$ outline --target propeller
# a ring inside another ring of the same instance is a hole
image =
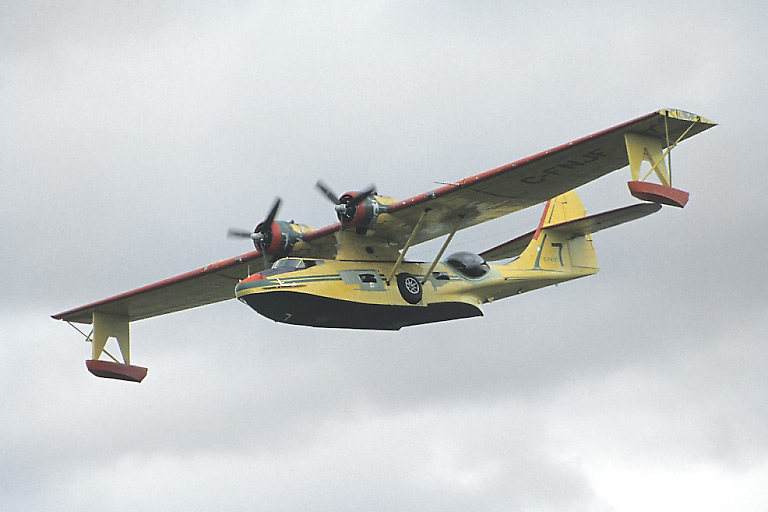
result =
[[[332,202],[336,205],[339,201],[338,196],[329,189],[322,181],[318,180],[316,183],[316,187]]]
[[[265,260],[265,268],[268,268],[268,256],[267,252],[271,246],[275,235],[281,236],[279,229],[276,234],[273,227],[277,213],[280,207],[281,199],[277,196],[265,220],[259,223],[252,232],[238,229],[228,229],[228,237],[233,238],[248,238],[252,240],[256,249],[260,250],[264,256]]]
[[[366,189],[358,192],[354,195],[347,193],[339,197],[326,185],[322,181],[318,180],[316,186],[328,199],[336,205],[334,209],[342,223],[350,222],[354,218],[359,204],[372,195],[376,193],[375,185],[372,185]]]

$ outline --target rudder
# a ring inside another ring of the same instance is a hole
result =
[[[520,268],[536,270],[561,272],[592,273],[597,271],[598,265],[590,234],[575,233],[567,229],[558,229],[559,225],[571,221],[584,218],[586,213],[583,203],[574,191],[569,191],[548,201],[538,227],[530,243],[517,260],[511,263]]]

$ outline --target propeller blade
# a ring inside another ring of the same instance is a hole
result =
[[[248,231],[239,229],[230,228],[227,233],[227,236],[231,238],[250,238],[253,233],[252,231]]]
[[[280,197],[277,197],[267,217],[262,225],[263,229],[262,233],[267,231],[271,231],[272,224],[274,221],[280,206],[281,201]]]
[[[281,202],[280,197],[277,197],[274,202],[265,220],[258,225],[253,231],[247,231],[240,229],[229,228],[227,235],[228,237],[237,238],[248,238],[252,240],[257,248],[265,243],[265,238],[268,246],[269,239],[271,241],[272,230],[272,226],[280,206]]]
[[[350,202],[351,205],[356,206],[358,205],[367,198],[376,192],[376,188],[375,185],[371,185],[368,189],[359,192],[357,196],[353,198]]]
[[[330,200],[335,204],[338,204],[339,200],[339,196],[338,196],[327,187],[322,181],[318,180],[316,183],[316,187]]]

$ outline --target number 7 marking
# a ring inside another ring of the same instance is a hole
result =
[[[552,246],[558,248],[558,254],[561,266],[564,266],[563,255],[562,257],[563,249],[563,244],[561,243],[551,243]]]

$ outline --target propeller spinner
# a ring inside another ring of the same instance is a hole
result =
[[[244,238],[248,238],[252,240],[255,248],[264,254],[265,262],[269,261],[267,255],[272,255],[278,253],[279,256],[289,253],[298,237],[289,223],[275,220],[278,211],[282,200],[278,196],[273,204],[266,218],[256,226],[253,232],[236,229],[228,229],[228,237]]]
[[[354,226],[360,224],[364,217],[369,217],[366,213],[367,209],[366,199],[377,193],[374,184],[362,191],[348,192],[340,196],[338,196],[333,192],[321,181],[317,181],[316,186],[326,197],[336,205],[334,208],[341,223],[346,226]],[[364,203],[364,208],[360,211],[359,206]],[[371,217],[374,218],[378,213],[378,207],[376,214]]]

